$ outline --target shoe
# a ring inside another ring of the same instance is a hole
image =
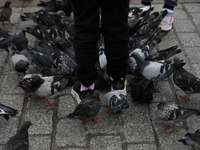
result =
[[[119,81],[113,81],[115,80],[111,81],[111,91],[114,90],[121,90],[124,95],[127,96],[127,92],[126,87],[127,83],[127,79],[123,78],[123,80]]]
[[[85,90],[81,92],[80,88],[81,90],[81,82],[80,81],[76,81],[73,86],[71,92],[72,96],[76,99],[78,104],[82,101],[80,100],[82,100],[88,95],[92,95],[94,91],[95,90],[87,89],[89,90]]]
[[[161,26],[161,30],[164,31],[168,31],[172,29],[173,17],[173,11],[171,10],[169,10],[167,15],[163,18],[159,26],[160,28]],[[167,9],[163,9],[161,11],[165,10]]]

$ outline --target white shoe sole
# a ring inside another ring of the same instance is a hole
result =
[[[72,96],[76,99],[78,104],[81,102],[81,98],[80,100],[78,93],[73,90],[73,87],[71,91]]]

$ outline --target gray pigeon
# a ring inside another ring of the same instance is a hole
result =
[[[3,150],[28,150],[29,148],[29,139],[28,130],[31,125],[32,125],[30,121],[26,121],[22,126],[17,133],[8,140]]]
[[[101,93],[97,90],[95,90],[92,95],[88,95],[82,100],[81,101],[76,107],[73,113],[70,114],[66,117],[73,118],[77,118],[82,120],[81,124],[82,123],[86,123],[90,120],[91,120],[94,122],[92,123],[97,122],[101,120],[98,120],[98,118],[95,119],[96,116],[99,112],[101,108],[101,102],[99,98],[99,93]]]
[[[199,145],[200,143],[200,130],[196,130],[195,133],[187,133],[185,134],[186,138],[184,139],[179,139],[178,141],[183,143],[185,145]]]
[[[11,25],[14,25],[16,23],[11,23],[10,21],[10,17],[12,13],[12,10],[10,6],[11,5],[11,1],[6,1],[4,5],[5,6],[0,7],[0,20],[4,26],[4,21],[6,21],[10,22]]]
[[[115,112],[113,113],[120,112],[121,112],[122,109],[125,109],[129,107],[129,104],[128,104],[126,96],[125,96],[121,90],[115,90],[111,91],[105,94],[104,99],[105,99],[105,103],[109,108],[108,112],[110,113],[111,112]]]
[[[14,116],[18,113],[17,110],[14,109],[10,107],[4,105],[0,103],[0,116],[3,116],[7,121],[9,118],[9,116]]]
[[[15,50],[15,45],[13,43],[9,43],[8,45],[8,49],[10,53],[10,63],[12,68],[16,71],[17,71],[18,75],[19,78],[20,76],[19,71],[21,74],[21,72],[25,74],[25,72],[28,68],[29,64],[29,62],[27,58],[27,57],[22,54],[20,54],[17,50],[16,48]]]
[[[178,105],[173,102],[162,101],[157,105],[157,109],[155,111],[155,116],[163,121],[163,122],[166,126],[170,126],[170,129],[166,131],[163,132],[166,132],[168,135],[168,133],[173,132],[171,126],[173,126],[176,122],[180,122],[184,121],[189,117],[192,115],[200,115],[200,111],[199,110],[183,107],[178,106]]]
[[[188,100],[190,95],[191,94],[196,93],[200,93],[200,79],[198,78],[194,75],[186,70],[182,67],[180,59],[177,57],[174,58],[173,80],[176,85],[183,90],[184,93],[186,93],[186,96],[180,96],[182,97],[181,101],[186,100]]]
[[[56,93],[63,90],[68,84],[69,82],[69,77],[68,75],[62,76],[54,76],[42,77],[41,75],[37,74],[28,74],[24,77],[23,81],[20,82],[18,86],[22,88],[26,93],[33,93],[39,96],[40,99],[45,99],[46,101],[46,97],[48,97],[52,96]],[[48,103],[48,105],[52,105],[54,104]],[[32,95],[29,95],[25,97],[29,97]]]
[[[155,84],[155,89],[156,87],[156,86],[159,81],[164,79],[168,77],[172,74],[173,70],[173,67],[171,66],[171,62],[165,61],[154,62],[152,61],[145,61],[137,52],[133,52],[132,51],[131,56],[135,58],[137,65],[141,74],[145,79],[153,81]]]

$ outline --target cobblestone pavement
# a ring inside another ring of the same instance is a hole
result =
[[[39,101],[36,96],[31,98],[25,98],[25,92],[16,86],[21,80],[17,78],[16,72],[11,69],[9,62],[9,54],[4,50],[0,50],[0,99],[2,103],[20,111],[16,117],[11,117],[7,122],[4,118],[0,119],[0,150],[8,139],[17,132],[18,128],[26,121],[30,120],[33,124],[29,130],[30,150],[122,150],[171,150],[180,149],[188,150],[193,148],[189,146],[185,146],[176,140],[182,138],[186,132],[193,132],[200,128],[200,119],[196,116],[191,117],[185,122],[176,124],[173,128],[174,132],[167,135],[163,131],[167,129],[159,120],[154,117],[154,109],[162,97],[166,97],[168,101],[173,101],[182,106],[192,107],[190,108],[200,109],[199,94],[192,94],[189,101],[178,102],[179,95],[183,95],[183,93],[178,87],[174,85],[171,77],[163,81],[159,82],[160,93],[154,94],[154,100],[149,106],[133,103],[130,93],[130,88],[128,85],[128,99],[130,107],[119,114],[110,114],[106,113],[106,109],[103,98],[104,94],[109,91],[105,90],[101,92],[102,108],[98,116],[101,121],[94,124],[90,123],[82,125],[80,120],[70,119],[66,117],[69,113],[73,111],[77,103],[70,93],[71,87],[67,87],[62,93],[49,101],[54,101],[55,106],[46,107],[47,101]],[[182,53],[177,56],[184,60],[188,63],[183,67],[200,77],[200,29],[200,3],[188,3],[186,4],[180,4],[175,8],[173,29],[168,33],[160,44],[156,48],[156,50],[161,50],[177,44],[182,49]],[[34,22],[21,22],[19,17],[22,12],[34,12],[40,9],[39,7],[15,7],[11,19],[12,22],[18,22],[13,26],[7,24],[0,27],[5,30],[9,30],[12,34],[16,34],[20,31],[28,26],[32,26]],[[27,35],[30,47],[35,45],[35,38],[28,34]],[[155,4],[155,11],[161,11],[162,5],[160,4]],[[26,51],[21,52],[26,55]]]

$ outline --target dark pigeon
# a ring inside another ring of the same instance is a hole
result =
[[[196,130],[195,133],[187,133],[185,134],[186,138],[182,139],[179,139],[178,141],[183,143],[185,145],[199,145],[200,143],[200,130]]]
[[[142,105],[146,104],[149,105],[153,99],[153,94],[157,92],[158,92],[158,91],[154,89],[154,85],[152,81],[145,80],[145,79],[138,81],[134,79],[135,80],[131,80],[130,83],[131,91],[131,95],[133,99],[133,101],[137,103]]]
[[[12,14],[12,8],[10,7],[11,3],[11,1],[6,1],[4,6],[0,7],[0,23],[1,21],[4,26],[4,21],[7,21],[11,23],[10,24],[14,25],[15,23],[10,22],[10,21],[10,17]]]
[[[121,112],[122,108],[123,109],[129,108],[129,105],[126,97],[122,92],[121,90],[115,90],[111,91],[107,93],[106,93],[104,97],[106,106],[108,106],[110,110],[107,112],[112,112],[116,113],[117,112]]]
[[[177,57],[175,57],[174,60],[173,78],[174,83],[187,95],[185,96],[180,96],[182,97],[181,101],[184,100],[188,100],[190,95],[191,94],[196,93],[200,93],[200,79],[191,73],[184,69],[179,58]]]
[[[144,59],[148,61],[153,61],[166,60],[175,55],[181,52],[181,49],[177,49],[178,47],[178,45],[174,45],[176,46],[173,46],[163,50],[161,50],[152,54],[151,54]]]
[[[73,113],[70,114],[66,117],[73,118],[77,118],[82,120],[82,124],[83,122],[87,123],[90,119],[91,120],[94,122],[92,123],[100,121],[98,119],[98,118],[95,119],[96,116],[99,112],[101,108],[101,102],[99,98],[99,93],[101,93],[97,90],[95,90],[92,95],[88,95],[82,100],[81,101],[76,107]]]
[[[9,120],[9,116],[14,116],[18,113],[17,110],[14,109],[10,107],[4,105],[0,103],[0,116],[2,116],[7,120]]]
[[[192,115],[200,115],[200,111],[199,110],[183,107],[178,106],[178,105],[173,102],[167,102],[162,100],[157,106],[157,109],[155,111],[155,116],[163,121],[165,125],[170,126],[170,129],[164,132],[168,133],[172,132],[172,127],[175,123],[184,121],[189,117]]]
[[[3,150],[28,150],[29,148],[29,139],[28,130],[31,125],[32,125],[30,121],[26,121],[21,127],[17,133],[8,140]]]
[[[18,51],[22,51],[28,44],[28,40],[25,35],[25,31],[23,30],[16,35],[11,35],[7,37],[0,41],[0,48],[3,49],[7,50],[7,44],[12,43],[13,43]]]

